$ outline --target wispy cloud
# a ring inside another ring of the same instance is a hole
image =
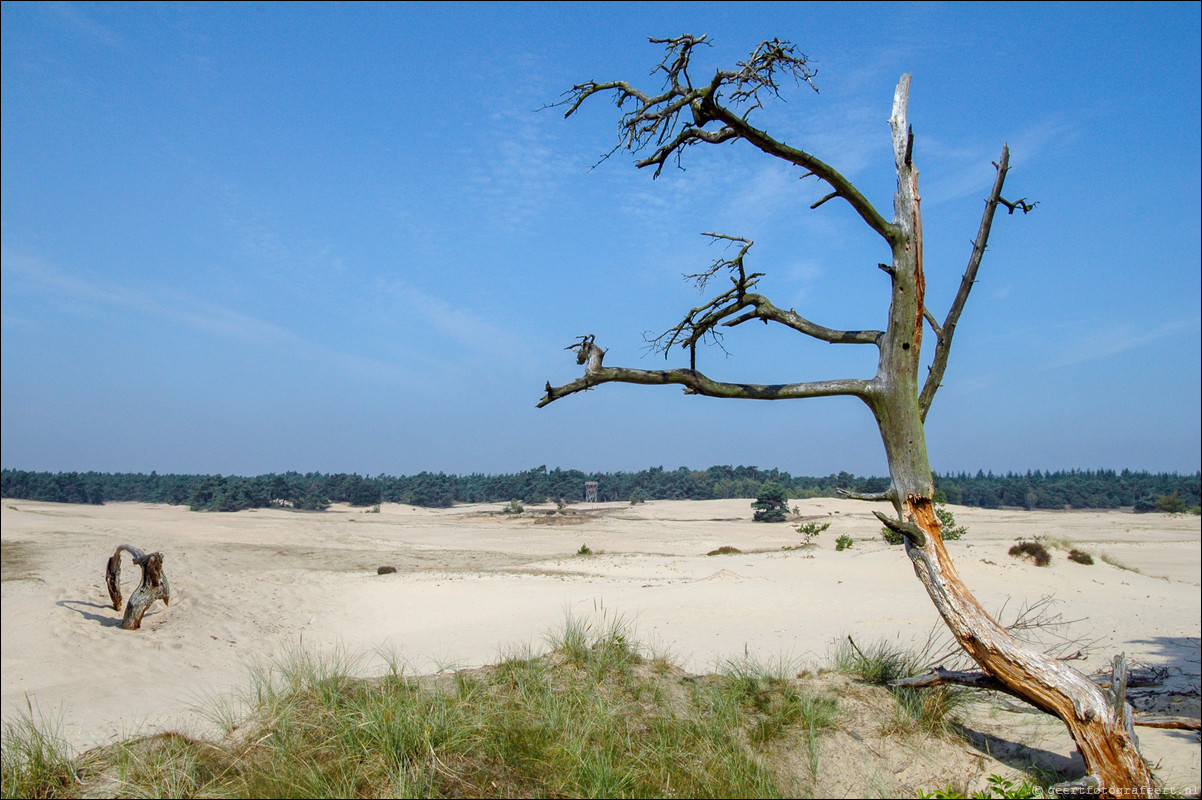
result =
[[[404,306],[406,313],[416,318],[422,325],[472,352],[491,357],[515,358],[520,344],[516,336],[485,318],[400,280],[382,282],[382,289],[396,299]]]
[[[518,68],[510,70],[515,79],[503,85],[497,93],[488,95],[480,132],[466,156],[473,171],[471,179],[477,194],[488,204],[487,212],[506,229],[521,230],[542,213],[562,201],[564,181],[584,168],[583,159],[571,157],[557,146],[556,126],[562,123],[561,115],[552,110],[539,110],[554,93],[544,82],[549,70],[541,67],[542,57],[528,53],[518,58]]]
[[[251,349],[288,353],[308,359],[318,358],[333,366],[357,375],[368,375],[399,383],[408,382],[409,375],[395,364],[313,343],[286,327],[188,295],[174,288],[151,290],[130,287],[114,282],[82,278],[36,258],[15,254],[5,250],[1,256],[6,283],[17,281],[18,285],[9,285],[13,289],[32,288],[50,292],[58,300],[74,304],[86,313],[101,315],[114,312],[164,321],[170,325],[188,329]],[[17,319],[29,322],[28,314]],[[6,312],[5,326],[11,321]]]
[[[1117,325],[1103,330],[1096,329],[1077,334],[1065,341],[1060,353],[1055,359],[1040,368],[1044,371],[1111,357],[1169,338],[1181,336],[1196,342],[1202,327],[1202,319],[1195,317],[1166,322],[1151,328],[1128,324]]]
[[[93,41],[111,49],[120,50],[125,48],[124,41],[114,31],[97,20],[74,3],[68,2],[53,2],[44,4],[44,8],[70,27]],[[90,6],[95,9],[99,6]]]
[[[993,164],[1001,154],[1002,142],[949,143],[934,139],[924,143],[933,167],[927,174],[937,176],[926,182],[923,192],[924,203],[928,208],[943,202],[954,201],[970,196],[986,197],[997,175]],[[1072,146],[1081,134],[1081,126],[1061,119],[1044,119],[1028,126],[1008,139],[1012,167],[1017,163],[1030,164],[1047,157],[1059,155]]]

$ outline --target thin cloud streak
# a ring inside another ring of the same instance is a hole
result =
[[[1202,325],[1202,319],[1196,317],[1192,319],[1181,319],[1168,322],[1150,330],[1142,330],[1133,324],[1123,325],[1104,330],[1095,330],[1089,335],[1082,335],[1070,343],[1061,357],[1041,367],[1041,372],[1116,356],[1166,338],[1180,336],[1191,336],[1196,343]]]
[[[238,342],[251,348],[283,351],[299,357],[318,358],[357,376],[372,376],[393,383],[404,384],[412,382],[412,378],[395,364],[313,343],[283,326],[218,305],[190,297],[176,290],[169,290],[153,293],[116,284],[103,284],[77,277],[40,260],[5,252],[3,258],[5,278],[22,279],[32,286],[53,292],[58,299],[80,302],[96,310],[114,310],[162,320],[218,338]]]

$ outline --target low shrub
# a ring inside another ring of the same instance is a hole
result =
[[[804,542],[808,544],[812,543],[815,538],[830,527],[830,522],[825,523],[809,522],[799,526],[796,531],[804,537]]]
[[[742,552],[739,549],[732,546],[725,545],[708,552],[706,556],[711,556],[731,554],[738,554]]]
[[[1051,555],[1043,545],[1037,542],[1022,542],[1010,548],[1008,554],[1016,558],[1022,558],[1027,557],[1032,559],[1035,565],[1041,567],[1046,566],[1050,563]]]
[[[1076,549],[1072,549],[1066,558],[1071,561],[1084,565],[1090,565],[1094,564],[1092,556],[1088,553]]]
[[[836,541],[836,551],[842,551],[852,546],[854,539],[848,535],[844,534],[839,537]]]

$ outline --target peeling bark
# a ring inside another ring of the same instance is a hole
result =
[[[148,554],[133,546],[123,544],[118,546],[113,555],[108,559],[105,572],[107,589],[114,609],[120,611],[123,598],[120,586],[121,552],[124,550],[130,554],[134,563],[141,567],[141,582],[130,598],[123,617],[122,627],[127,630],[136,630],[140,628],[142,617],[155,600],[162,599],[165,605],[170,605],[170,589],[168,581],[162,571],[163,554],[158,552]]]

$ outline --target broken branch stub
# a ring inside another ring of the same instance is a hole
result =
[[[169,605],[170,597],[170,589],[168,581],[162,570],[163,554],[158,552],[148,554],[133,546],[123,544],[118,546],[106,564],[106,584],[114,610],[121,610],[123,597],[120,587],[121,552],[124,550],[130,554],[134,563],[142,568],[141,582],[130,598],[123,617],[122,628],[129,630],[139,629],[144,613],[155,600],[162,599],[165,605]]]

